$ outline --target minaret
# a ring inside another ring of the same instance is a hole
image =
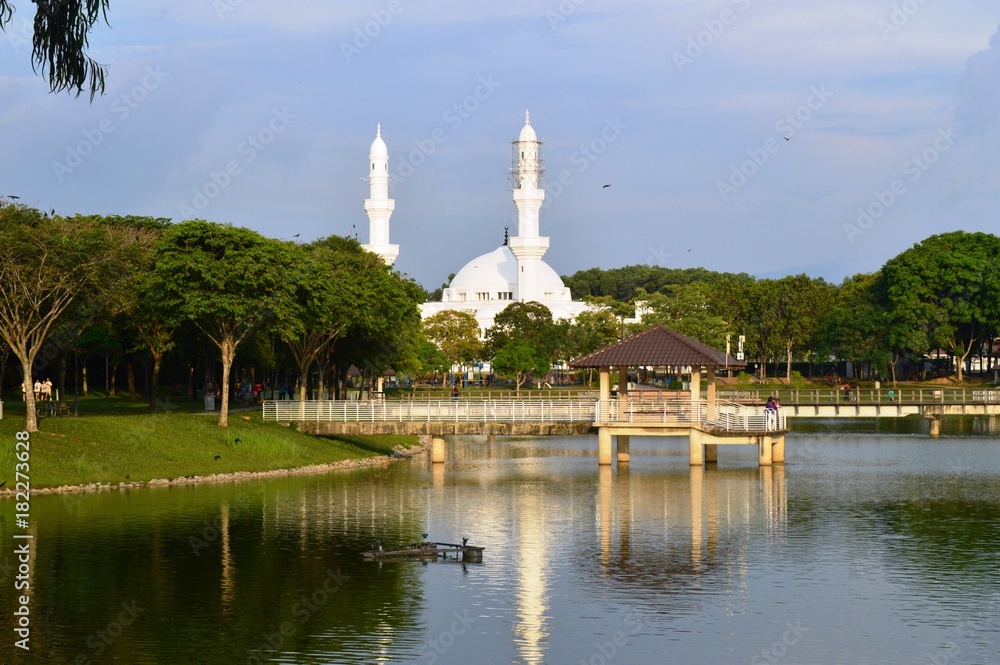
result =
[[[365,209],[370,221],[369,243],[362,246],[367,250],[377,254],[389,265],[393,264],[399,253],[399,246],[389,244],[389,221],[394,209],[394,200],[389,198],[388,189],[389,178],[387,146],[380,136],[380,123],[377,128],[377,135],[371,146],[370,153],[370,170],[367,178],[370,184],[370,197],[364,201]]]
[[[518,278],[516,299],[521,302],[541,300],[543,294],[537,292],[537,280],[538,266],[549,245],[549,238],[539,236],[539,211],[545,198],[545,191],[539,188],[543,171],[540,156],[540,142],[530,123],[530,115],[527,111],[525,123],[517,141],[513,143],[513,158],[512,177],[514,186],[513,199],[518,209],[518,235],[509,238],[509,246],[517,261],[517,272]]]

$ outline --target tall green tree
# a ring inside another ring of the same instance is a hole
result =
[[[912,329],[894,320],[879,291],[879,273],[855,275],[845,279],[836,291],[829,311],[821,324],[818,334],[819,347],[844,360],[849,360],[858,365],[866,363],[896,383],[895,366],[900,354],[913,345],[910,339]]]
[[[31,432],[37,431],[37,420],[33,389],[33,368],[50,335],[67,312],[76,311],[76,319],[88,319],[85,309],[100,307],[134,259],[134,249],[148,239],[140,230],[110,223],[100,218],[73,218],[51,217],[23,205],[0,205],[0,337],[9,345],[21,364],[27,406],[26,429]],[[52,353],[42,358],[54,357],[69,347],[75,334],[51,344]]]
[[[471,364],[482,358],[483,352],[480,329],[477,321],[472,314],[458,310],[444,310],[433,315],[424,320],[422,325],[427,338],[438,346],[449,361],[450,366]]]
[[[514,339],[510,340],[495,353],[493,361],[493,369],[499,374],[514,377],[518,394],[522,385],[532,376],[538,377],[544,375],[549,371],[551,364],[545,353],[534,344],[524,339]]]
[[[725,319],[711,310],[711,285],[704,282],[693,282],[689,284],[667,287],[662,291],[648,295],[643,299],[649,312],[642,317],[641,327],[645,329],[656,325],[661,325],[706,344],[715,348],[724,348],[725,337],[729,329],[729,324]]]
[[[992,234],[957,231],[929,237],[887,262],[881,271],[884,281],[881,287],[892,317],[915,332],[910,339],[916,351],[927,352],[939,347],[948,349],[956,358],[958,379],[962,380],[965,360],[980,341],[997,330],[1000,319],[1000,238]]]
[[[320,382],[324,381],[338,339],[353,326],[364,326],[383,307],[382,300],[392,277],[387,267],[375,256],[365,250],[355,239],[332,236],[304,246],[289,248],[296,253],[297,269],[294,273],[294,291],[287,317],[276,321],[279,334],[291,351],[303,379],[300,383],[300,399],[305,400],[309,370],[315,364],[320,365]]]
[[[296,270],[294,245],[266,238],[253,230],[193,219],[170,227],[155,248],[152,259],[153,265],[150,282],[164,304],[195,324],[220,350],[222,365],[220,427],[227,427],[231,367],[239,344],[270,319],[288,320],[292,306]]]
[[[536,302],[517,302],[508,306],[495,316],[493,325],[486,332],[487,349],[494,354],[514,339],[521,339],[530,343],[551,361],[565,346],[565,333],[560,337],[561,330],[554,322],[551,311],[543,304]]]
[[[103,94],[105,87],[106,66],[98,64],[87,54],[89,35],[94,25],[100,20],[107,22],[106,14],[110,0],[33,0],[35,10],[31,60],[33,68],[47,78],[52,92],[71,91],[76,90],[77,95],[88,89],[91,101],[98,92]],[[0,0],[0,29],[4,29],[12,18],[15,10],[12,0]]]
[[[771,298],[764,310],[773,317],[775,326],[774,333],[775,340],[783,347],[786,363],[786,380],[790,385],[793,354],[797,352],[807,357],[816,345],[816,338],[822,323],[830,309],[834,291],[822,278],[815,279],[804,274],[789,276],[774,281]]]

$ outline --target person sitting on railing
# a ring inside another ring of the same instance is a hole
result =
[[[613,399],[617,399],[619,394],[619,386],[616,382],[611,389],[610,394],[610,398]]]

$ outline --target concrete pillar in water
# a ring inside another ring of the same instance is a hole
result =
[[[704,466],[704,457],[701,433],[697,430],[691,428],[689,436],[689,462],[691,466]]]
[[[598,429],[598,460],[600,466],[608,466],[612,464],[612,437],[611,430],[605,426]]]
[[[436,464],[445,462],[445,442],[443,437],[433,436],[432,438],[431,453],[431,459],[432,463]]]
[[[718,463],[718,444],[705,444],[704,449],[704,459],[706,463]]]
[[[760,466],[770,466],[772,463],[772,438],[766,435],[762,435],[758,437],[758,462]]]
[[[616,441],[617,459],[618,463],[629,463],[630,459],[630,443],[628,435],[616,435]]]
[[[940,416],[936,417],[928,417],[929,422],[930,426],[930,437],[934,438],[938,438],[940,435],[941,424],[941,420]]]
[[[772,438],[773,443],[772,448],[772,462],[778,464],[783,464],[785,460],[785,436],[782,434]]]

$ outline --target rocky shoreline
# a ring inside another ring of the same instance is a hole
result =
[[[391,455],[383,455],[366,458],[342,460],[337,462],[284,469],[261,471],[245,471],[213,474],[202,476],[194,475],[175,478],[163,478],[140,482],[96,483],[81,485],[69,485],[56,487],[32,488],[31,495],[95,492],[151,487],[178,486],[196,484],[234,482],[284,476],[323,474],[338,471],[378,466],[386,466],[396,461],[407,460],[429,449],[431,439],[430,435],[421,435],[417,446],[410,448],[397,447]],[[12,496],[16,493],[15,489],[5,487],[0,489],[0,497]]]

